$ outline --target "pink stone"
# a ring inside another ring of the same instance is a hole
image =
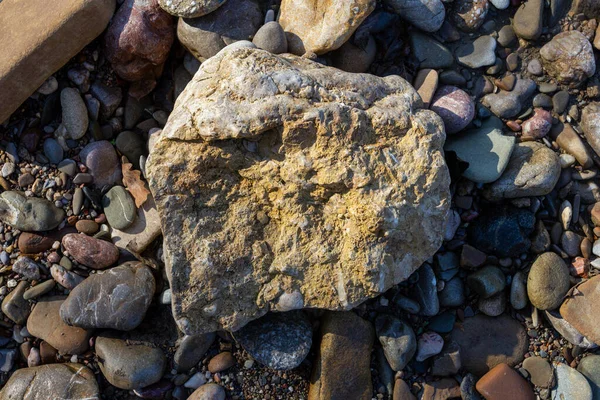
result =
[[[536,108],[533,116],[522,124],[522,140],[531,140],[540,139],[546,136],[550,130],[552,126],[552,118],[551,114],[547,111],[540,108]]]
[[[438,114],[443,120],[447,134],[457,133],[463,129],[471,122],[475,115],[475,109],[473,101],[465,91],[453,86],[441,86],[436,92],[431,104],[430,109]]]

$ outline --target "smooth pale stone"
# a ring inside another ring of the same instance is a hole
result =
[[[479,183],[488,183],[493,182],[501,176],[507,165],[515,145],[515,138],[511,136],[506,136],[502,134],[501,121],[491,116],[482,127],[467,131],[460,135],[453,136],[448,138],[445,147],[445,151],[454,151],[460,159],[469,163],[469,167],[463,172],[463,176],[470,180]],[[500,126],[495,122],[499,122]]]
[[[7,119],[21,104],[45,82],[47,78],[64,65],[94,39],[103,32],[114,12],[116,0],[56,0],[50,2],[46,0],[3,0],[0,4],[0,66],[0,123]]]

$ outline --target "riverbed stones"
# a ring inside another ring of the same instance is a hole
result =
[[[532,383],[537,386],[545,388],[553,387],[554,374],[553,369],[549,362],[545,359],[541,357],[536,356],[526,358],[523,362],[523,368],[529,373]]]
[[[184,336],[181,340],[173,358],[174,365],[178,372],[185,372],[189,370],[199,363],[214,341],[216,336],[215,333],[207,333],[207,334]]]
[[[312,344],[312,327],[309,320],[303,311],[290,311],[282,313],[270,313],[263,317],[251,322],[243,328],[235,332],[234,336],[240,345],[257,361],[269,368],[280,370],[287,370],[295,368],[301,364],[308,354]]]
[[[99,365],[103,374],[112,385],[122,389],[129,390],[145,387],[157,382],[161,379],[166,365],[166,358],[163,352],[160,348],[151,347],[145,344],[128,342],[123,340],[102,336],[96,337],[95,346],[96,353],[100,359]]]
[[[166,60],[175,37],[173,17],[163,10],[159,5],[158,0],[125,0],[114,16],[104,38],[106,56],[112,67],[121,78],[130,81],[137,81],[146,80],[152,82],[162,74],[163,64]]]
[[[536,396],[527,382],[517,371],[505,364],[501,363],[494,367],[479,380],[476,385],[477,391],[483,395],[486,400],[499,400],[504,398],[508,398],[516,400],[535,400]]]
[[[562,84],[567,85],[573,88],[579,86],[595,73],[596,69],[595,58],[592,46],[590,42],[581,32],[575,30],[560,33],[540,49],[540,55],[542,59],[544,67],[548,74]]]
[[[3,300],[1,306],[2,313],[12,321],[17,324],[21,325],[25,323],[30,313],[31,309],[29,302],[23,297],[26,290],[28,289],[29,285],[26,281],[20,281],[17,285]]]
[[[41,298],[34,307],[27,321],[27,330],[34,336],[46,341],[49,344],[63,354],[83,354],[89,347],[89,341],[92,331],[67,325],[60,317],[60,308],[66,297],[61,296]]]
[[[68,138],[75,140],[82,138],[85,134],[87,130],[89,122],[88,113],[86,106],[77,89],[73,88],[66,88],[61,91],[60,97],[62,110],[62,122],[67,131]]]
[[[477,68],[494,65],[496,61],[495,51],[497,43],[495,38],[491,36],[481,36],[470,43],[465,44],[457,48],[455,54],[458,61],[461,64],[471,68]]]
[[[375,0],[334,0],[330,2],[323,3],[306,0],[282,0],[278,20],[286,33],[289,51],[294,54],[301,55],[308,53],[323,54],[341,47],[350,37],[358,27],[375,8]]]
[[[136,218],[137,210],[133,198],[125,188],[121,186],[114,186],[102,197],[102,205],[108,222],[113,228],[121,230],[125,229],[132,225]]]
[[[274,54],[279,54],[287,52],[287,48],[288,48],[286,35],[283,29],[279,23],[275,21],[271,21],[262,26],[255,34],[252,41],[259,48],[268,51]]]
[[[503,363],[513,366],[521,362],[528,348],[529,341],[524,328],[520,323],[506,314],[496,317],[489,317],[480,314],[470,318],[466,318],[464,322],[456,324],[450,335],[450,339],[458,344],[460,348],[462,364],[466,370],[476,375],[481,376],[497,365]]]
[[[578,293],[574,296],[568,296],[564,301],[560,308],[560,313],[564,319],[585,336],[595,343],[600,343],[600,319],[594,311],[596,305],[600,299],[600,276],[594,276],[577,287]]]
[[[483,212],[482,215],[471,223],[468,230],[468,237],[471,244],[476,248],[487,253],[493,253],[501,257],[515,257],[528,251],[531,245],[529,237],[533,232],[535,225],[535,216],[527,210],[508,207],[502,207],[498,209],[493,209]]]
[[[440,29],[445,19],[445,9],[442,1],[438,0],[385,0],[385,3],[391,7],[395,12],[408,22],[420,29],[426,32],[434,32]]]
[[[451,14],[452,20],[458,29],[467,32],[473,32],[480,28],[486,18],[489,7],[489,0],[456,0],[453,5],[453,9]]]
[[[584,375],[588,381],[592,390],[594,399],[600,395],[600,356],[593,354],[589,354],[580,361],[577,369],[580,373]]]
[[[503,173],[509,161],[515,145],[515,138],[512,136],[507,136],[502,133],[502,126],[501,121],[495,118],[490,118],[479,128],[471,129],[466,131],[461,134],[448,138],[444,147],[446,151],[454,151],[460,160],[470,163],[467,169],[463,172],[463,176],[468,179],[478,183],[490,183],[496,181]],[[493,123],[497,121],[500,123]]]
[[[15,262],[12,267],[13,272],[15,272],[21,275],[25,278],[29,280],[40,280],[40,267],[35,261],[28,257],[20,256]]]
[[[467,285],[476,293],[484,299],[489,298],[503,291],[506,284],[505,281],[505,277],[502,271],[498,268],[494,266],[486,266],[469,275],[467,279]]]
[[[570,124],[565,123],[562,128],[556,139],[557,144],[568,153],[574,156],[581,166],[586,169],[590,168],[593,164],[593,160],[587,148],[580,137]],[[585,110],[589,108],[589,104],[584,110],[582,117],[581,125],[580,125],[584,132],[593,132],[597,124],[590,125],[588,117]],[[600,140],[593,140],[597,137],[591,134],[588,138],[586,133],[587,142],[594,148],[598,148],[600,151]],[[598,139],[600,139],[600,129],[598,132]],[[600,119],[600,108],[598,116]]]
[[[450,50],[438,41],[428,35],[415,31],[410,34],[409,41],[412,54],[419,62],[420,68],[430,68],[434,69],[451,67],[454,62],[454,58]]]
[[[35,232],[42,231],[48,231],[57,227],[63,220],[65,216],[65,212],[46,199],[31,197],[26,197],[23,193],[15,191],[5,191],[0,194],[0,220],[16,229],[23,231],[31,231]]]
[[[554,388],[552,388],[551,395],[551,399],[571,399],[592,400],[593,392],[586,378],[581,373],[565,364],[561,363],[555,363],[556,379],[556,384]]]
[[[104,30],[113,14],[115,7],[115,0],[88,1],[84,0],[60,0],[49,3],[43,0],[35,0],[24,3],[18,0],[3,0],[0,18],[0,40],[3,44],[3,55],[0,61],[0,123],[4,122],[10,115],[54,73],[78,53]],[[36,20],[36,29],[22,29],[32,22]]]
[[[518,115],[521,111],[523,104],[532,96],[535,91],[537,86],[534,81],[528,78],[523,78],[517,77],[515,85],[512,91],[501,90],[497,93],[492,93],[484,96],[482,103],[489,106],[491,111],[499,117],[502,118],[512,118]]]
[[[454,86],[447,85],[441,87],[437,90],[430,106],[430,109],[438,114],[443,120],[447,134],[453,134],[462,130],[471,122],[475,115],[475,105],[467,93],[460,89]]]
[[[320,332],[321,340],[316,361],[313,367],[309,391],[308,400],[345,400],[349,398],[361,400],[370,400],[372,396],[372,387],[370,365],[371,353],[375,334],[372,325],[352,312],[327,312],[323,318]]]
[[[580,124],[588,143],[592,148],[597,155],[600,155],[600,126],[597,121],[600,119],[600,103],[594,103],[591,103],[584,108],[581,117],[581,124]]]
[[[149,158],[145,168],[163,224],[167,270],[171,281],[174,317],[182,331],[188,334],[207,332],[223,328],[234,331],[286,301],[288,293],[298,293],[297,307],[348,309],[404,280],[440,247],[449,203],[448,192],[449,176],[442,154],[443,133],[442,120],[431,111],[422,110],[419,96],[409,83],[396,76],[379,77],[346,73],[291,55],[274,55],[256,48],[228,49],[204,63],[179,100]],[[272,140],[282,140],[277,156],[273,151]],[[410,238],[398,226],[412,225]],[[373,185],[380,189],[363,191],[364,185]],[[211,206],[223,202],[228,203],[227,209]],[[387,144],[386,151],[370,146]],[[338,218],[340,211],[348,217],[343,221]],[[315,97],[317,87],[326,91]],[[317,242],[322,251],[313,251]]]
[[[543,22],[544,0],[528,0],[522,4],[515,13],[512,25],[517,36],[527,40],[535,40],[542,34]]]
[[[201,386],[190,395],[187,400],[226,400],[226,393],[222,386],[215,383],[208,383]]]
[[[122,178],[121,167],[117,155],[113,146],[110,142],[103,140],[90,143],[81,150],[80,155],[81,161],[85,164],[93,178],[94,184],[98,187],[102,187],[106,185],[112,185],[118,182]]]
[[[200,17],[214,11],[222,5],[227,0],[157,0],[161,8],[170,14],[178,17],[191,18]]]
[[[215,11],[202,17],[190,19],[186,18],[180,18],[177,27],[177,35],[179,40],[190,52],[195,57],[202,62],[215,55],[226,46],[238,41],[251,40],[263,23],[263,15],[257,2],[253,0],[239,0],[237,1],[227,1]]]
[[[527,290],[530,301],[537,308],[541,310],[555,309],[559,307],[564,296],[570,288],[569,269],[566,264],[556,253],[551,252],[547,252],[538,256],[534,262],[529,273],[527,283]]]
[[[484,196],[491,201],[498,201],[504,199],[545,195],[551,192],[558,181],[561,170],[559,159],[556,153],[541,143],[537,142],[523,142],[515,145],[512,155],[504,172],[498,180],[488,186],[484,190]]]
[[[141,323],[151,302],[155,289],[155,281],[150,269],[139,262],[126,262],[126,263],[97,274],[92,275],[75,287],[61,306],[60,315],[67,324],[87,329],[95,329],[106,328],[127,331],[134,329]]]
[[[76,261],[85,266],[94,269],[104,269],[110,266],[116,262],[119,256],[118,248],[109,242],[82,234],[67,234],[62,240],[62,245]]]
[[[376,334],[382,347],[386,358],[393,371],[402,371],[415,354],[417,349],[417,344],[416,337],[413,330],[410,325],[393,316],[384,314],[377,317],[375,322]]]
[[[73,399],[100,400],[100,393],[94,373],[84,365],[75,363],[66,363],[62,364],[52,364],[20,369],[14,372],[0,393],[0,400],[19,400],[44,398],[51,399]]]

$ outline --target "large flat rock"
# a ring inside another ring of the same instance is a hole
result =
[[[7,119],[48,77],[64,65],[105,29],[115,9],[115,0],[56,0],[52,1],[42,0],[2,0],[0,4],[0,84],[0,123]]]
[[[417,92],[399,76],[380,77],[347,73],[292,55],[277,56],[261,50],[235,46],[206,61],[178,99],[173,111],[145,166],[163,228],[166,266],[171,284],[174,316],[181,330],[189,335],[223,329],[234,331],[271,310],[287,311],[306,307],[345,311],[403,281],[441,246],[449,202],[449,174],[443,158],[444,127],[440,117],[423,108]]]

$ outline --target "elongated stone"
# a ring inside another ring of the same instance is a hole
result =
[[[56,0],[51,2],[44,0],[29,0],[24,2],[19,0],[2,0],[0,4],[0,66],[0,123],[7,119],[48,77],[64,65],[105,29],[115,9],[115,0]]]

